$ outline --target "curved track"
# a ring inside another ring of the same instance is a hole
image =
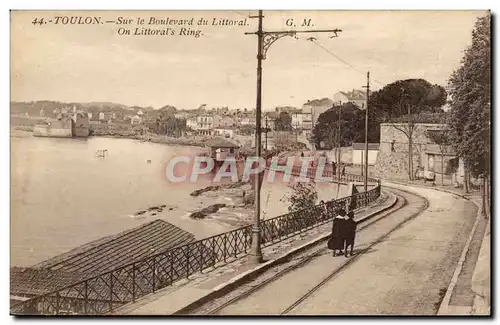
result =
[[[355,255],[347,260],[339,261],[345,257],[338,257],[340,266],[324,275],[319,282],[313,281],[313,285],[308,281],[306,288],[300,287],[295,294],[279,296],[281,301],[274,306],[259,306],[252,303],[256,296],[267,291],[279,295],[272,287],[278,287],[277,282],[297,270],[308,265],[323,255],[330,254],[330,250],[325,247],[324,242],[319,243],[316,247],[296,256],[291,260],[273,268],[265,272],[257,278],[227,294],[197,308],[189,313],[196,315],[232,315],[255,314],[259,315],[268,314],[286,315],[309,298],[313,294],[359,258],[372,247],[381,241],[408,221],[414,218],[428,207],[428,201],[419,195],[398,189],[390,188],[390,192],[398,198],[396,205],[390,209],[358,224],[358,238],[363,236],[365,232],[373,229],[375,233],[372,240],[357,251]],[[403,220],[399,220],[386,230],[384,226],[374,227],[393,213],[404,209],[408,210],[408,214]],[[378,228],[384,228],[382,234]],[[248,311],[244,309],[247,303]]]

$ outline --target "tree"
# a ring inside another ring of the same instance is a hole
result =
[[[275,127],[276,131],[290,131],[293,129],[292,126],[292,117],[286,112],[281,112],[275,121]]]
[[[490,14],[477,20],[472,35],[472,43],[465,51],[460,67],[451,75],[449,82],[451,93],[449,127],[451,143],[464,162],[465,169],[464,190],[468,191],[469,172],[474,176],[485,175],[483,186],[491,175],[490,157],[491,119],[491,36],[490,34],[491,24]]]
[[[413,114],[424,112],[442,112],[442,107],[446,102],[446,91],[442,86],[434,85],[423,79],[407,79],[405,80],[399,80],[385,86],[381,89],[372,93],[370,97],[369,106],[376,117],[383,122],[387,122],[392,118],[400,117],[407,114],[407,105],[411,105],[414,109]]]
[[[338,126],[340,112],[340,123],[341,127],[340,146],[347,146],[356,141],[364,141],[364,111],[360,110],[357,106],[351,103],[344,103],[346,104],[334,106],[320,115],[312,132],[312,139],[318,148],[323,147],[329,149],[334,149],[339,141]]]
[[[295,182],[292,187],[293,191],[289,198],[290,204],[288,208],[289,212],[292,212],[307,209],[311,209],[315,207],[318,197],[314,182]]]
[[[413,140],[415,125],[418,121],[416,117],[424,113],[439,113],[443,112],[442,107],[446,101],[446,91],[442,86],[434,85],[423,79],[408,79],[406,80],[399,80],[385,86],[380,90],[375,92],[371,95],[369,104],[371,115],[371,120],[378,124],[385,122],[391,123],[393,127],[403,133],[408,141],[408,171],[409,179],[413,180]]]
[[[156,121],[148,125],[151,132],[153,132],[157,134],[171,136],[175,137],[179,137],[183,134],[181,133],[187,129],[187,128],[185,119],[179,119],[172,116],[166,117],[163,113],[162,116],[156,119]]]

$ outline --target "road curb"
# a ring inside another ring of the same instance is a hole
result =
[[[439,188],[428,187],[416,184],[410,184],[398,181],[396,181],[386,180],[387,183],[391,183],[404,186],[408,186],[411,187],[411,186],[420,188],[433,190],[443,192],[457,196],[469,201],[470,201],[477,205],[477,203],[473,201],[470,197],[464,195],[453,191]]]
[[[252,269],[238,275],[214,288],[211,292],[204,296],[174,312],[172,315],[185,315],[190,311],[230,291],[246,282],[251,280],[263,272],[272,267],[283,262],[290,257],[307,249],[329,238],[331,234],[324,234],[302,245],[291,250],[272,260],[270,260]],[[397,197],[395,195],[391,198],[388,199],[393,201],[387,206],[378,209],[357,221],[357,223],[363,222],[394,207],[398,201]]]
[[[463,265],[466,259],[467,253],[470,247],[471,242],[480,220],[482,216],[481,215],[480,209],[478,209],[476,219],[463,249],[459,260],[454,272],[450,283],[445,294],[438,310],[437,315],[452,315],[450,312],[450,304],[451,296],[456,285],[458,281],[458,278],[463,268]],[[467,314],[471,314],[473,306],[470,306],[470,311],[467,306]]]

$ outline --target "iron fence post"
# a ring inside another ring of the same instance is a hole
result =
[[[203,273],[204,265],[204,246],[202,241],[200,241],[200,246],[199,250],[200,254],[200,273]]]
[[[174,265],[173,254],[174,253],[170,252],[170,269],[169,267],[170,275],[169,273],[170,277],[170,284],[174,283],[173,282]]]
[[[135,263],[133,263],[132,266],[132,301],[135,302]]]
[[[111,271],[110,274],[110,296],[109,307],[110,311],[113,311],[113,271]]]
[[[152,271],[152,291],[154,294],[156,287],[155,289],[156,279],[156,261],[155,263],[156,258],[154,257],[153,256],[152,266],[153,270]]]
[[[244,236],[245,243],[244,250],[245,248],[245,253],[247,253],[248,249],[249,246],[250,248],[250,245],[247,245],[248,241],[248,232],[246,227],[244,233],[245,238]]]
[[[215,237],[212,237],[212,241],[211,250],[213,256],[213,260],[212,267],[215,267],[217,256],[215,252]]]
[[[85,281],[84,284],[84,314],[87,315],[88,313],[88,281]]]
[[[237,255],[238,239],[238,236],[234,235],[234,256],[236,259]]]
[[[56,292],[56,305],[55,303],[56,307],[55,305],[56,309],[55,307],[56,311],[56,315],[60,314],[59,313],[59,302],[60,302],[59,300],[60,296],[59,292]]]
[[[225,263],[227,258],[226,259],[227,243],[227,237],[225,234],[223,237],[223,259]]]
[[[190,259],[189,260],[190,251],[189,246],[186,246],[185,256],[186,258],[186,277],[188,280],[190,273],[189,274],[190,269],[189,267]]]

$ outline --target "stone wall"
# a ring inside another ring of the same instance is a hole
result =
[[[407,124],[399,123],[395,124],[389,123],[382,123],[380,127],[380,148],[373,172],[376,177],[391,179],[408,179],[408,138],[402,130],[408,130]],[[414,125],[413,138],[413,167],[412,174],[414,175],[417,168],[425,165],[425,152],[427,144],[433,143],[426,135],[426,130],[437,130],[445,128],[445,124],[419,124]],[[392,151],[392,143],[394,140],[394,151]]]
[[[72,137],[72,119],[62,119],[60,120],[52,121],[47,124],[39,124],[35,125],[33,132],[33,136],[48,137]]]
[[[396,152],[406,149],[407,150],[408,143],[408,139],[406,135],[402,131],[397,129],[407,130],[408,128],[407,124],[401,123],[382,123],[380,126],[380,151],[391,151],[391,143],[394,139]],[[414,125],[413,138],[413,144],[423,144],[434,143],[427,137],[426,132],[428,130],[440,130],[444,128],[446,124],[430,124],[418,123]]]

